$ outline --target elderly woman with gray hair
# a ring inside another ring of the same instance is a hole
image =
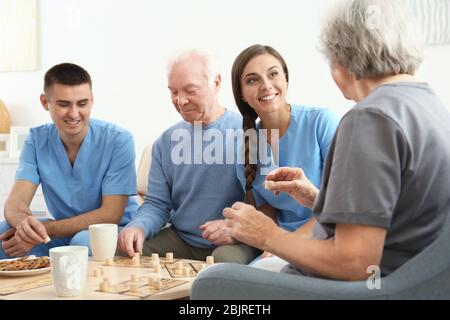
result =
[[[435,240],[450,212],[450,195],[448,188],[450,181],[450,113],[442,104],[428,84],[417,80],[414,75],[423,58],[423,46],[416,23],[407,9],[401,6],[400,1],[384,0],[348,0],[340,2],[331,12],[321,34],[322,49],[330,63],[331,75],[345,97],[357,103],[343,118],[333,139],[325,165],[320,192],[311,184],[301,168],[279,168],[267,176],[267,187],[275,193],[286,192],[304,206],[311,202],[315,218],[295,232],[288,232],[275,225],[272,220],[251,206],[237,203],[223,211],[234,238],[274,254],[285,260],[278,266],[280,270],[342,280],[367,280],[369,270],[376,266],[380,268],[382,277],[391,273]]]

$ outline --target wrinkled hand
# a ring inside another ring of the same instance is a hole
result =
[[[283,232],[275,223],[274,221],[263,213],[257,210],[252,206],[237,201],[231,208],[224,208],[223,215],[227,218],[226,222],[227,226],[231,228],[231,236],[240,241],[264,251],[266,246],[266,242],[272,238]]]
[[[281,192],[286,192],[299,203],[308,208],[312,208],[316,197],[319,191],[319,189],[314,186],[306,176],[301,168],[287,168],[285,167],[276,169],[267,175],[265,185],[267,189],[273,191],[277,195]]]
[[[0,235],[0,239],[2,242],[2,246],[4,251],[8,256],[13,257],[19,257],[28,254],[34,246],[34,245],[28,243],[23,241],[17,237],[16,230],[14,229],[10,229]]]
[[[226,225],[225,220],[212,220],[214,221],[209,221],[199,227],[203,231],[202,236],[205,239],[211,242],[217,246],[236,244],[237,242],[231,235],[231,229]]]
[[[117,245],[122,252],[126,253],[129,257],[133,257],[134,253],[137,252],[142,255],[143,244],[145,239],[144,229],[137,227],[129,227],[131,228],[126,228],[120,232]]]

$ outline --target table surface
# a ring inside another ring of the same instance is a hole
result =
[[[131,273],[140,276],[156,276],[149,268],[131,267],[105,266],[103,262],[96,262],[89,258],[88,267],[88,273],[85,291],[83,295],[76,297],[64,298],[56,296],[56,292],[53,285],[46,286],[32,289],[7,295],[0,295],[0,299],[9,300],[51,300],[55,299],[64,300],[140,300],[143,298],[126,295],[102,292],[97,291],[102,278],[107,277],[111,285],[116,284],[122,281],[130,280]],[[190,288],[194,277],[180,277],[176,280],[187,280],[187,283],[163,291],[152,295],[146,298],[152,300],[163,300],[184,299],[189,297]],[[6,277],[0,276],[0,287],[7,287],[49,276],[51,273],[49,272],[44,274],[24,277]],[[101,267],[104,271],[104,277],[93,277],[93,270]],[[161,278],[171,278],[166,268],[162,268],[161,274]],[[199,261],[183,259],[184,263],[199,262]]]

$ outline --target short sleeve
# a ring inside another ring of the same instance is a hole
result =
[[[324,108],[320,113],[318,117],[316,129],[316,134],[321,152],[322,161],[325,161],[326,158],[335,133],[339,123],[339,118],[332,110]]]
[[[406,157],[408,145],[403,132],[393,120],[379,111],[367,109],[360,110],[352,110],[344,118],[339,127],[328,158],[325,165],[323,184],[313,211],[320,213],[319,222],[326,224],[342,223],[370,225],[385,228],[389,227],[401,188],[402,161]]]
[[[36,150],[34,142],[34,131],[30,129],[30,132],[26,138],[23,145],[21,152],[19,161],[19,165],[16,171],[15,180],[25,180],[30,182],[36,185],[40,185],[40,177],[37,162],[36,154]]]
[[[134,141],[132,137],[129,133],[121,133],[118,137],[113,147],[112,158],[109,166],[102,183],[102,195],[135,195],[137,191],[136,173],[135,166],[135,152]]]

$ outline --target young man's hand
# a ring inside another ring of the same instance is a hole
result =
[[[17,237],[17,241],[20,241],[34,246],[39,244],[46,243],[48,238],[47,230],[43,224],[35,216],[29,216],[24,219],[18,224],[16,226],[16,230],[15,237]]]
[[[4,251],[8,256],[13,257],[18,257],[23,256],[30,252],[34,245],[23,241],[18,238],[15,229],[10,229],[0,235],[0,239],[2,242],[2,246]]]

